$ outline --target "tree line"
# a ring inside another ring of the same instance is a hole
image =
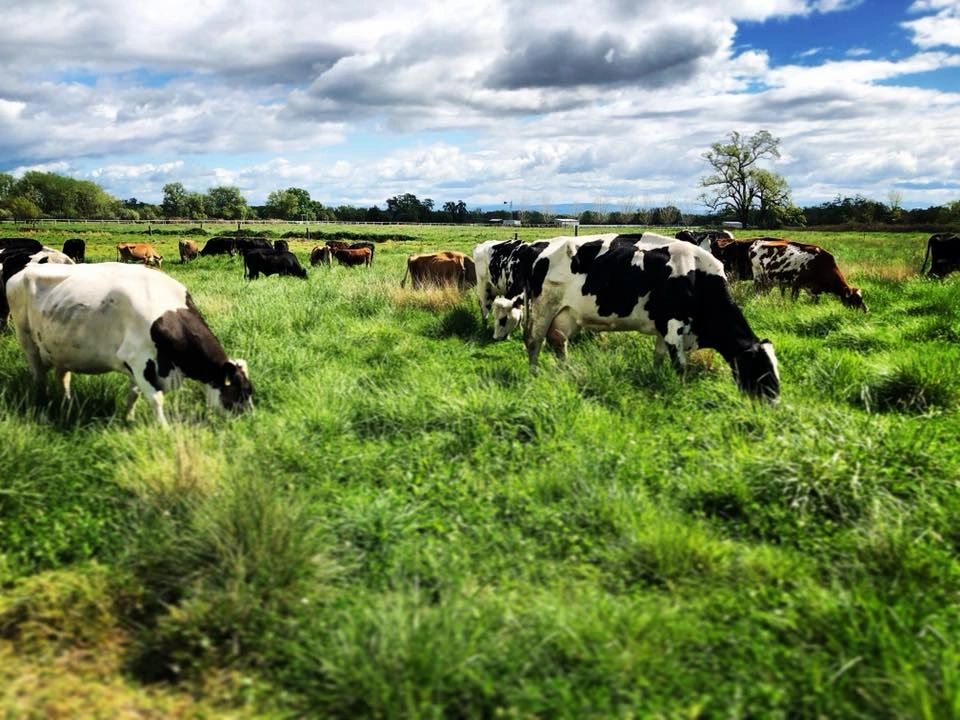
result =
[[[0,218],[24,221],[47,218],[143,221],[169,219],[200,221],[208,219],[242,220],[265,219],[296,221],[482,223],[518,220],[524,225],[552,224],[558,215],[550,208],[512,210],[469,208],[462,199],[439,204],[407,192],[387,199],[382,207],[328,206],[312,198],[306,189],[291,187],[270,192],[263,206],[250,206],[237,186],[214,186],[203,192],[188,190],[180,181],[163,185],[163,200],[157,204],[113,197],[95,183],[49,172],[29,171],[19,178],[0,172]],[[884,203],[855,194],[800,209],[792,203],[789,185],[783,177],[758,165],[762,159],[779,156],[779,140],[764,130],[748,137],[732,131],[727,142],[714,143],[702,156],[713,172],[701,179],[701,201],[710,211],[700,214],[683,213],[675,204],[646,208],[624,205],[612,211],[595,202],[591,208],[565,215],[587,225],[715,225],[726,220],[738,220],[746,227],[771,228],[806,226],[955,226],[960,224],[960,200],[922,209],[904,209],[896,192]]]

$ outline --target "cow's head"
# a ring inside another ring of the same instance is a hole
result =
[[[841,301],[845,306],[861,310],[864,312],[868,312],[868,308],[864,302],[861,290],[854,287],[849,287],[841,297]]]
[[[523,313],[524,297],[521,295],[514,298],[498,297],[493,301],[491,312],[493,318],[494,332],[494,340],[501,340],[507,338],[510,334],[522,321]]]
[[[247,365],[245,361],[240,359],[231,359],[222,364],[222,378],[208,386],[208,400],[211,405],[225,411],[240,412],[252,407],[252,400],[253,388],[247,374]]]
[[[769,340],[763,340],[752,344],[735,357],[732,364],[735,380],[742,391],[754,397],[776,403],[779,396],[780,389],[778,365],[773,347]]]

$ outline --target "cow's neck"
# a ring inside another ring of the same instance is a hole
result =
[[[224,365],[228,360],[224,350],[205,322],[188,295],[186,307],[165,312],[151,325],[151,337],[157,347],[159,376],[168,377],[174,368],[180,370],[185,376],[211,386],[222,386],[224,379]]]

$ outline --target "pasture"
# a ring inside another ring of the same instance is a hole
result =
[[[755,293],[749,281],[731,288],[754,331],[775,344],[783,388],[779,406],[759,405],[740,395],[722,358],[709,351],[695,353],[685,378],[653,362],[653,338],[632,333],[585,334],[574,340],[565,366],[544,352],[539,375],[530,376],[519,333],[498,344],[482,324],[474,292],[400,290],[407,254],[442,249],[469,251],[480,240],[512,237],[514,228],[363,227],[362,232],[414,236],[379,243],[372,268],[309,268],[309,278],[243,279],[242,259],[210,257],[179,265],[176,235],[135,235],[132,227],[50,227],[26,234],[59,249],[67,236],[86,239],[88,262],[114,259],[116,242],[150,240],[164,256],[163,270],[185,284],[229,355],[248,360],[256,409],[233,419],[206,411],[201,388],[189,381],[166,397],[171,433],[161,432],[143,402],[132,425],[122,419],[127,380],[118,374],[73,377],[74,404],[64,405],[51,376],[45,393],[33,383],[11,329],[0,332],[0,716],[171,717],[960,717],[960,415],[960,277],[934,282],[918,275],[926,234],[786,233],[830,250],[851,283],[862,288],[870,313],[853,312],[828,295],[818,303]],[[522,240],[551,237],[552,229],[520,228]],[[290,240],[304,264],[315,241]]]

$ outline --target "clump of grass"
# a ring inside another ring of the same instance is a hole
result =
[[[919,414],[950,408],[956,404],[958,397],[958,389],[952,374],[944,374],[928,363],[908,360],[895,364],[892,369],[879,373],[861,386],[858,401],[869,412],[893,412]]]
[[[395,287],[388,290],[388,297],[394,306],[400,308],[415,308],[435,313],[449,311],[460,305],[464,298],[464,291],[452,286],[447,285],[443,286],[431,286],[415,290],[408,288]]]
[[[53,647],[60,649],[75,646],[94,647],[117,630],[118,621],[115,611],[115,585],[111,582],[112,570],[95,562],[68,570],[50,571],[19,579],[10,589],[0,594],[0,638],[12,639],[21,651],[33,653]]]

